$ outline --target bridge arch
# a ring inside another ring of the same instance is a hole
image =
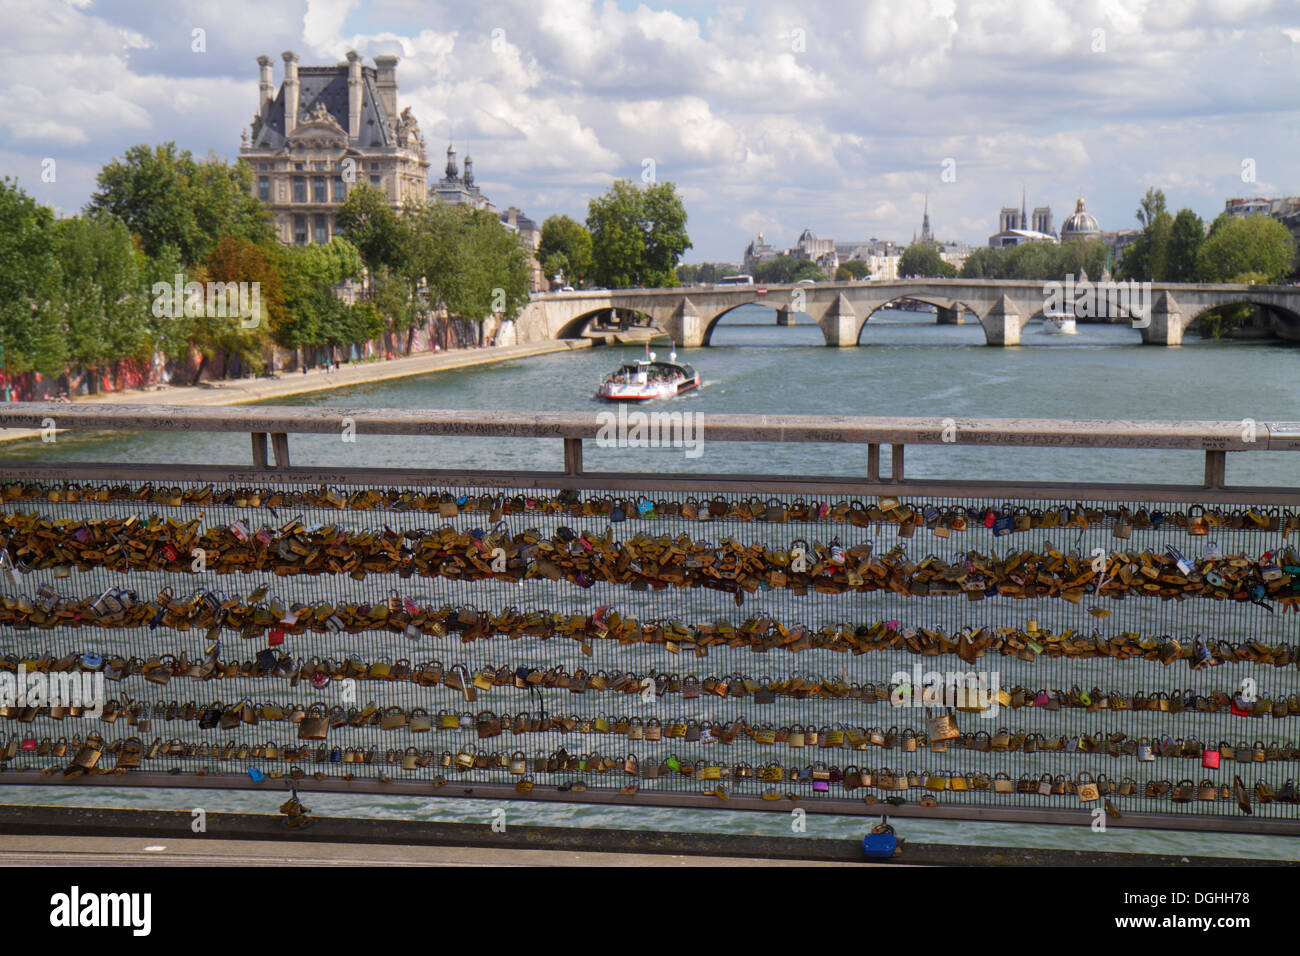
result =
[[[874,315],[885,308],[905,300],[915,301],[936,306],[936,323],[943,324],[943,309],[956,309],[959,325],[966,313],[974,314],[976,322],[980,321],[981,310],[966,302],[928,293],[914,294],[906,292],[879,303],[864,311],[857,329],[857,341],[860,341],[862,333]]]
[[[1190,308],[1183,328],[1184,332],[1189,329],[1209,312],[1222,308],[1240,305],[1248,305],[1257,308],[1275,320],[1274,335],[1286,341],[1300,341],[1300,311],[1280,305],[1266,297],[1254,295],[1244,291],[1241,296],[1233,296],[1224,301],[1207,305],[1200,305]]]
[[[608,315],[614,315],[619,311],[632,313],[645,318],[653,322],[653,317],[642,311],[621,306],[615,307],[603,306],[594,310],[590,310],[567,321],[556,331],[554,337],[558,339],[582,339],[595,321]]]
[[[708,319],[703,332],[701,346],[706,347],[710,346],[713,333],[720,322],[728,315],[743,307],[750,306],[760,306],[778,314],[782,309],[778,302],[757,301],[739,302],[725,309]]]

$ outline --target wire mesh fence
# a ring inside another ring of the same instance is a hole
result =
[[[269,477],[253,488],[178,480],[160,468],[154,483],[11,482],[4,491],[0,678],[7,680],[1,758],[8,779],[39,784],[109,774],[122,786],[148,772],[256,781],[321,775],[381,791],[393,781],[502,783],[532,796],[614,793],[629,804],[657,793],[834,803],[932,803],[959,815],[967,808],[1094,809],[1195,819],[1249,816],[1258,823],[1296,820],[1300,714],[1296,609],[1300,604],[1299,516],[1282,504],[1229,507],[1160,500],[1094,501],[959,497],[696,494],[591,488],[412,485],[310,487]],[[67,699],[72,674],[87,699]]]

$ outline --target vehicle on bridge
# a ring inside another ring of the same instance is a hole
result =
[[[693,366],[676,362],[676,351],[670,352],[669,361],[658,361],[647,345],[646,359],[625,363],[602,382],[597,392],[597,397],[612,401],[642,401],[674,397],[699,386],[700,380]]]
[[[721,278],[714,284],[718,286],[751,286],[755,283],[752,275],[744,274],[739,275],[725,276]]]

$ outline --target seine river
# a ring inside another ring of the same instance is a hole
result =
[[[937,327],[932,314],[885,311],[868,323],[858,349],[826,349],[815,326],[776,327],[766,308],[736,310],[714,334],[712,347],[679,354],[698,369],[705,387],[672,406],[695,412],[986,417],[1189,419],[1284,421],[1300,419],[1300,351],[1274,343],[1212,342],[1191,335],[1179,350],[1142,346],[1137,332],[1122,326],[1081,325],[1077,337],[1045,336],[1030,325],[1019,348],[987,349],[979,324]],[[641,351],[630,347],[545,356],[278,401],[313,406],[572,411],[599,409],[592,392],[604,374]],[[1195,483],[1203,479],[1203,454],[1056,450],[989,450],[937,446],[908,449],[909,476],[1132,481],[1155,475],[1166,481]],[[479,467],[560,469],[560,442],[364,437],[349,445],[334,438],[291,437],[293,464],[441,466],[462,462]],[[689,460],[678,450],[602,450],[586,445],[587,470],[671,470],[859,475],[865,471],[865,450],[859,447],[709,444],[706,417],[702,456]],[[248,462],[248,438],[241,435],[108,435],[5,447],[5,457],[135,461]],[[790,833],[783,814],[575,807],[540,803],[515,804],[508,819],[514,824],[701,830],[778,835]],[[0,801],[272,813],[275,800],[263,794],[0,787]],[[913,841],[1101,849],[1087,827],[1012,826],[902,819],[898,832]],[[472,801],[313,794],[305,799],[316,813],[386,818],[489,822],[490,806]],[[1106,848],[1167,853],[1300,856],[1299,842],[1240,836],[1146,833],[1111,829],[1104,837]],[[1229,483],[1295,485],[1297,456],[1280,452],[1229,456]],[[863,819],[810,816],[807,832],[820,837],[856,837],[864,831]],[[1296,616],[1277,622],[1294,642]]]

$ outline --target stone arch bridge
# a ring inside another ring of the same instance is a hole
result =
[[[613,308],[643,312],[680,347],[706,346],[719,319],[740,305],[757,304],[773,308],[779,323],[791,323],[795,312],[806,312],[820,328],[828,346],[854,346],[873,311],[904,297],[936,305],[939,323],[960,324],[964,312],[974,312],[983,328],[989,345],[1010,346],[1019,344],[1023,329],[1053,303],[1053,285],[1042,281],[935,279],[754,286],[704,286],[664,289],[637,289],[537,294],[524,309],[516,325],[519,342],[580,336],[593,319]],[[1233,304],[1261,305],[1278,319],[1277,327],[1283,338],[1300,339],[1300,287],[1220,284],[1094,283],[1060,290],[1067,304],[1089,296],[1090,315],[1131,322],[1146,344],[1179,345],[1188,326],[1210,308]]]

